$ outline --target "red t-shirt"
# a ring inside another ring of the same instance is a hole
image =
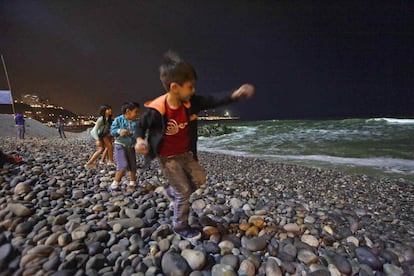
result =
[[[166,107],[167,125],[163,141],[160,147],[160,155],[164,156],[168,156],[180,154],[184,153],[189,151],[189,146],[190,140],[188,122],[187,116],[185,108],[182,103],[178,109],[172,109],[166,102]]]

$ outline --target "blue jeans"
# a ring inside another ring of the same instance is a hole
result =
[[[206,174],[199,164],[193,157],[192,153],[188,152],[181,154],[167,157],[159,156],[159,163],[164,176],[168,181],[174,192],[174,208],[173,225],[174,229],[184,228],[188,226],[189,208],[190,210],[189,198],[194,191],[206,182]]]
[[[18,136],[20,139],[24,139],[25,131],[25,126],[23,125],[17,125],[17,132]]]

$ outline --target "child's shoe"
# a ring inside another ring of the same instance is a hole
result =
[[[136,185],[135,181],[130,181],[126,187],[126,191],[135,191],[137,187],[137,183]]]
[[[125,189],[127,190],[125,191],[135,191],[137,187],[136,185],[127,185]]]
[[[201,237],[202,236],[200,231],[196,229],[189,226],[188,227],[182,228],[174,229],[174,232],[178,234],[183,238],[192,241],[196,241],[200,239]]]
[[[121,191],[121,187],[119,182],[114,181],[110,186],[110,191]]]
[[[91,164],[85,164],[84,168],[85,167],[87,169],[91,169],[96,168],[96,165],[93,163],[89,163]]]
[[[117,191],[121,191],[121,187],[119,186],[111,186],[110,189],[110,191],[114,191],[113,192]]]

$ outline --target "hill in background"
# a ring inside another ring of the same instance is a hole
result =
[[[33,118],[39,121],[43,121],[44,123],[49,122],[55,122],[59,117],[66,120],[69,118],[73,120],[80,116],[66,109],[62,108],[35,107],[33,107],[27,104],[15,102],[14,104],[15,112],[23,114],[27,117]],[[0,114],[9,114],[13,113],[12,106],[10,105],[6,105],[0,104]]]

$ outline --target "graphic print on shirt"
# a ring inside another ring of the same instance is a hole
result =
[[[174,135],[178,133],[180,129],[184,129],[188,124],[188,122],[186,121],[182,123],[178,123],[177,121],[173,119],[169,119],[169,120],[167,123],[165,135]]]
[[[189,133],[189,127],[188,120],[186,112],[184,105],[182,105],[176,109],[172,109],[166,104],[166,116],[168,120],[166,125],[165,134],[162,142],[160,148],[159,154],[163,156],[171,156],[181,154],[189,151],[190,138]]]

